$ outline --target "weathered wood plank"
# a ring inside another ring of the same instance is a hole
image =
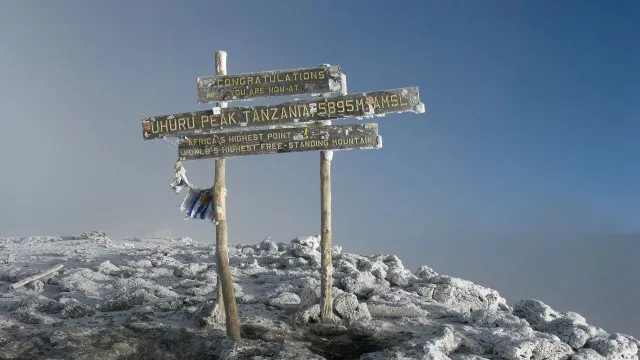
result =
[[[377,149],[382,146],[381,139],[378,135],[378,123],[360,124],[317,126],[301,128],[274,129],[219,133],[215,134],[189,136],[178,144],[179,158],[182,160],[189,160],[209,158],[221,158],[306,151],[330,150],[365,149]]]
[[[417,87],[406,87],[402,88],[358,93],[341,96],[334,96],[323,98],[294,101],[273,105],[225,108],[215,107],[211,110],[147,117],[142,120],[143,136],[145,140],[155,139],[164,136],[175,136],[191,134],[206,134],[233,129],[299,125],[310,122],[345,118],[360,118],[379,117],[391,113],[411,112],[418,113],[424,112],[424,105],[420,102],[419,91]]]
[[[327,65],[313,68],[307,68],[280,70],[220,76],[206,76],[197,78],[197,100],[199,104],[217,101],[248,100],[265,97],[304,94],[317,94],[338,92],[339,93],[346,89],[346,77],[341,71],[340,66],[331,66]]]

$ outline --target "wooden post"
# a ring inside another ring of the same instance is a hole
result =
[[[320,167],[321,189],[321,302],[321,319],[326,322],[331,321],[333,317],[332,303],[333,299],[332,294],[332,275],[333,271],[331,246],[332,242],[331,219],[331,183],[330,172],[333,151],[322,151],[320,156],[321,162]]]
[[[215,160],[215,172],[213,193],[215,210],[216,238],[216,259],[218,271],[218,286],[221,286],[221,291],[218,289],[218,296],[222,293],[222,297],[218,300],[221,305],[218,309],[224,308],[226,325],[227,336],[231,339],[235,341],[240,339],[240,331],[238,314],[228,256],[228,246],[226,212],[226,192],[225,177],[226,159],[222,158]],[[226,52],[222,51],[216,51],[216,75],[226,75]]]

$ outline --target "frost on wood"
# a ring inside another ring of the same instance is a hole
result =
[[[250,245],[240,244],[229,247],[229,257],[243,332],[247,334],[235,349],[237,358],[265,358],[284,357],[302,359],[357,358],[362,359],[545,360],[549,359],[588,360],[638,359],[638,340],[623,334],[610,334],[596,327],[576,312],[558,312],[539,300],[521,300],[511,308],[496,291],[468,281],[437,273],[427,265],[410,272],[396,255],[360,255],[334,251],[333,309],[337,324],[320,324],[319,236],[304,236],[284,243],[267,238]],[[15,255],[15,262],[0,265],[0,285],[8,285],[38,272],[59,262],[66,265],[56,277],[39,279],[37,283],[0,294],[0,353],[6,358],[39,358],[43,352],[50,358],[91,358],[108,354],[114,359],[142,357],[191,359],[220,357],[229,348],[224,335],[224,324],[215,319],[216,265],[210,243],[162,238],[140,239],[134,248],[119,247],[128,240],[110,239],[110,247],[100,245],[107,235],[98,232],[84,236],[13,238],[0,239],[1,249]]]

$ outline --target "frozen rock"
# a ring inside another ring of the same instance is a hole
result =
[[[571,357],[571,360],[608,360],[602,356],[594,350],[589,348],[580,348],[582,349],[578,349]]]
[[[558,313],[550,307],[541,301],[534,299],[523,299],[514,305],[513,314],[526,320],[533,326],[554,320],[560,317]]]
[[[314,265],[320,263],[320,258],[321,256],[318,250],[319,246],[319,236],[308,236],[304,237],[297,238],[292,241],[292,250],[294,255],[300,257],[308,259],[312,261]]]
[[[79,302],[78,300],[70,298],[62,298],[58,301],[65,307],[59,312],[59,317],[62,319],[76,319],[81,318],[86,316],[90,316],[94,315],[96,311],[92,308],[86,305]]]
[[[60,278],[58,285],[62,291],[69,292],[76,291],[87,297],[91,297],[100,296],[102,293],[110,291],[113,286],[107,282],[112,279],[111,277],[87,268],[81,268],[79,269],[73,269],[66,271],[64,275]],[[100,284],[96,282],[101,282]]]
[[[359,271],[356,266],[352,263],[344,259],[339,259],[335,261],[334,260],[332,265],[333,265],[335,272],[349,274],[358,273]]]
[[[198,281],[190,279],[186,279],[180,282],[180,286],[187,289],[195,287],[199,287],[205,285],[205,283]]]
[[[414,279],[414,275],[409,271],[405,269],[393,269],[388,272],[386,276],[386,280],[388,280],[391,285],[405,287],[409,285]]]
[[[635,341],[634,341],[628,337],[618,333],[614,333],[606,337],[599,337],[588,341],[585,347],[592,349],[607,359],[638,359],[638,347]]]
[[[392,270],[403,270],[405,269],[403,264],[401,260],[395,255],[389,255],[383,259],[384,264],[387,266],[389,271]]]
[[[12,318],[2,315],[0,315],[0,330],[4,330],[9,329],[20,327],[21,325],[18,321]]]
[[[566,343],[574,349],[582,348],[588,340],[596,336],[596,331],[595,327],[589,325],[582,321],[578,321],[565,317],[564,318],[560,318],[534,326],[535,330],[552,334],[558,336],[560,340]]]
[[[117,266],[113,264],[108,260],[107,260],[103,262],[98,266],[97,271],[103,274],[116,276],[119,274],[120,270]]]
[[[502,330],[498,329],[499,336],[493,339],[494,345],[493,353],[500,359],[511,360],[520,360],[524,359],[531,360],[567,359],[568,355],[573,352],[570,346],[562,342],[556,337],[529,337],[515,336],[515,334],[506,333]]]
[[[110,312],[117,311],[128,310],[132,308],[137,305],[142,305],[145,303],[151,302],[157,298],[151,294],[147,290],[143,289],[139,289],[130,294],[124,294],[108,300],[98,305],[97,304],[97,309],[102,312]]]
[[[416,305],[406,300],[402,301],[389,301],[377,296],[367,301],[367,307],[371,316],[375,317],[390,318],[397,318],[406,317],[408,318],[426,316],[426,312]]]
[[[315,323],[319,321],[320,317],[321,309],[319,304],[315,304],[310,307],[296,313],[295,318],[296,323],[300,324],[304,324]]]
[[[129,261],[128,260],[127,265],[134,268],[149,268],[153,267],[151,260],[145,259],[140,259],[142,260],[134,261]]]
[[[375,294],[383,292],[389,288],[388,282],[379,280],[369,271],[359,272],[350,274],[342,278],[340,282],[344,290],[350,293],[352,293],[360,297],[367,298]]]
[[[194,277],[199,273],[209,268],[209,264],[203,263],[192,263],[186,264],[181,266],[175,270],[174,275],[177,277]]]
[[[263,240],[259,245],[258,243],[258,249],[267,251],[267,252],[271,253],[275,253],[279,252],[278,245],[268,239]]]
[[[49,316],[42,315],[31,309],[20,309],[15,312],[15,317],[16,315],[17,320],[25,324],[30,324],[51,325],[57,323],[59,321]]]
[[[283,292],[272,299],[271,298],[269,302],[272,306],[283,309],[292,308],[296,308],[301,302],[300,297],[294,293],[290,292]]]
[[[420,279],[428,279],[437,276],[439,274],[429,267],[425,265],[423,265],[416,271],[415,275]]]
[[[497,291],[480,286],[469,281],[448,276],[437,276],[430,279],[429,282],[437,285],[433,292],[433,299],[438,302],[446,305],[462,313],[469,313],[478,310],[485,309],[494,311],[499,309],[499,304],[506,304],[506,300],[500,297]]]
[[[251,247],[243,247],[241,251],[242,254],[248,256],[254,255],[255,251],[255,249]]]
[[[319,302],[320,296],[320,288],[321,284],[319,279],[308,277],[304,277],[291,282],[301,301],[300,305],[304,307]]]
[[[348,324],[357,321],[365,321],[371,319],[371,315],[366,304],[367,303],[359,303],[357,298],[355,295],[348,293],[342,293],[333,299],[333,307],[336,314],[342,318]]]
[[[416,293],[421,296],[426,298],[429,299],[433,300],[433,296],[434,292],[438,285],[434,284],[426,284],[423,286],[416,286],[415,289]]]
[[[35,291],[42,291],[44,287],[44,283],[40,280],[36,280],[27,284],[27,287]]]
[[[471,322],[478,326],[488,328],[503,328],[511,331],[515,331],[524,336],[529,336],[533,334],[533,330],[530,326],[527,321],[512,314],[505,312],[489,310],[478,310],[471,313]]]
[[[449,326],[443,326],[442,328],[437,330],[436,335],[424,345],[425,357],[432,359],[449,359],[448,355],[458,348],[461,343],[461,339],[455,335],[453,329]]]

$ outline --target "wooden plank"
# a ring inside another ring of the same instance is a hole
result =
[[[199,104],[217,101],[246,100],[265,97],[305,94],[340,93],[346,88],[346,77],[341,71],[340,66],[323,65],[319,67],[269,71],[264,72],[237,74],[221,76],[206,76],[197,78],[197,100]]]
[[[420,113],[424,112],[424,105],[420,102],[419,91],[417,87],[406,87],[394,89],[357,93],[347,95],[313,99],[292,101],[274,105],[226,108],[216,107],[210,110],[149,117],[144,118],[142,122],[143,138],[146,140],[155,139],[165,136],[175,136],[191,134],[205,134],[242,128],[252,128],[278,126],[291,126],[309,122],[346,118],[360,118],[379,117],[391,113],[411,112]]]
[[[382,147],[381,139],[378,135],[378,124],[374,123],[364,124],[334,125],[299,128],[258,130],[234,132],[228,132],[206,135],[189,136],[178,144],[179,158],[182,160],[189,160],[209,158],[221,158],[306,151],[330,150],[367,149],[377,149]]]

